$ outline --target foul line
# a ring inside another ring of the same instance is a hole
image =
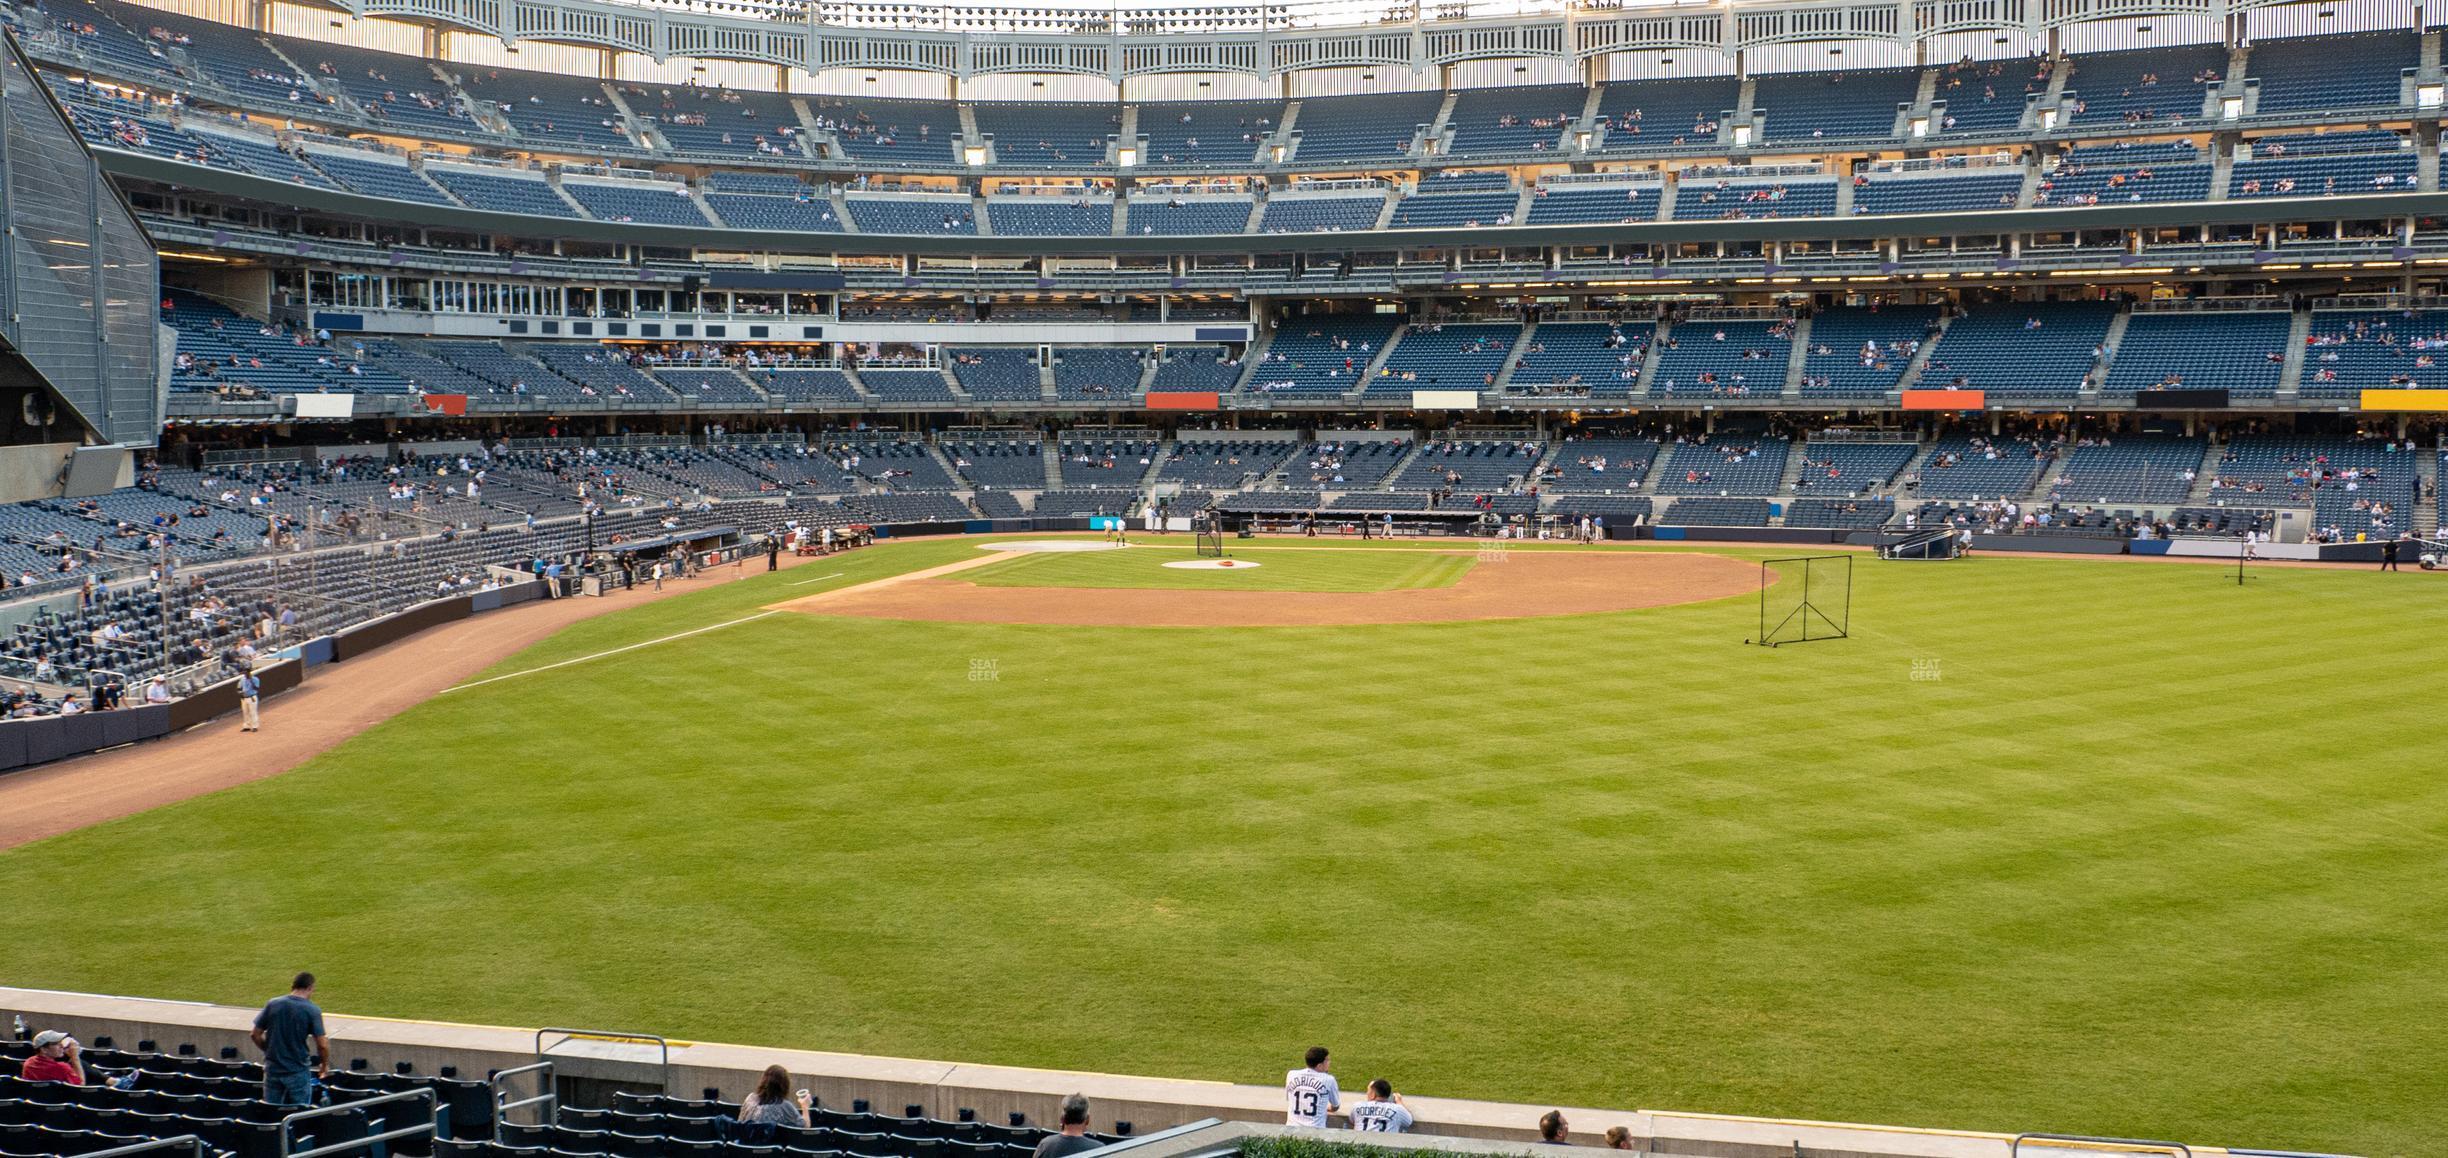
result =
[[[762,619],[780,613],[777,611],[766,611],[759,614],[695,629],[538,667],[466,683],[443,689],[441,694],[477,687],[492,683],[582,663]]]
[[[805,580],[795,581],[788,585],[805,585],[840,577],[844,574],[838,572]]]

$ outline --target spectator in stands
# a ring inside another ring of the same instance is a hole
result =
[[[1387,1080],[1380,1078],[1368,1083],[1365,1100],[1352,1109],[1350,1116],[1353,1128],[1362,1132],[1404,1133],[1413,1125],[1413,1118],[1406,1105]]]
[[[1341,1112],[1338,1083],[1329,1072],[1329,1050],[1321,1045],[1306,1050],[1304,1067],[1288,1071],[1285,1082],[1287,1097],[1287,1125],[1326,1128],[1330,1112]],[[1313,512],[1308,521],[1309,534],[1315,535],[1315,517]]]
[[[26,1081],[53,1082],[80,1086],[86,1084],[86,1075],[82,1058],[82,1046],[73,1038],[57,1029],[37,1033],[32,1042],[35,1052],[24,1060],[19,1077]]]
[[[312,972],[301,972],[294,977],[291,991],[268,1002],[256,1018],[250,1036],[254,1045],[265,1054],[264,1101],[273,1105],[311,1105],[314,1081],[329,1077],[329,1042],[320,1008],[311,1000],[317,982]],[[313,1055],[310,1069],[309,1047]]]
[[[738,1121],[745,1124],[763,1124],[806,1128],[809,1124],[809,1100],[804,1091],[794,1095],[790,1088],[791,1074],[779,1064],[767,1066],[756,1087],[744,1101],[738,1115]]]
[[[1064,1158],[1103,1147],[1103,1143],[1086,1136],[1089,1117],[1089,1105],[1083,1094],[1075,1093],[1065,1098],[1060,1109],[1059,1131],[1041,1140],[1035,1150],[1034,1158]]]
[[[1568,1145],[1569,1125],[1560,1110],[1551,1110],[1539,1118],[1540,1144],[1551,1145]]]
[[[1604,1134],[1605,1144],[1608,1149],[1625,1150],[1634,1149],[1631,1132],[1627,1126],[1617,1125],[1608,1128]]]

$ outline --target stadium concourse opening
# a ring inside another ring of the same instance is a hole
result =
[[[1490,547],[1443,550],[1413,548],[1315,547],[1285,542],[1242,545],[1234,561],[1253,571],[1246,554],[1268,554],[1276,567],[1295,566],[1303,555],[1381,554],[1459,559],[1467,566],[1449,585],[1361,591],[1174,589],[1151,579],[1147,586],[982,585],[961,575],[1008,560],[1002,552],[773,605],[777,608],[807,614],[947,622],[1097,626],[1204,627],[1332,626],[1486,620],[1601,613],[1673,605],[1750,594],[1761,580],[1754,564],[1729,557],[1698,553],[1543,551]],[[1151,560],[1151,574],[1169,564]]]

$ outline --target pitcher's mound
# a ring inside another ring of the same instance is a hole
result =
[[[1262,565],[1255,562],[1225,559],[1200,559],[1196,560],[1176,561],[1161,564],[1164,568],[1191,570],[1209,570],[1222,569],[1245,570],[1254,569]]]
[[[778,604],[783,609],[813,614],[976,623],[1193,627],[1332,626],[1486,620],[1623,611],[1756,593],[1761,579],[1757,563],[1704,554],[1629,552],[1556,552],[1517,550],[1479,562],[1448,587],[1353,593],[1279,591],[979,586],[961,580],[956,573],[989,562],[991,556]]]

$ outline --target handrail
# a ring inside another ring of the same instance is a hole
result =
[[[286,1158],[318,1158],[322,1155],[339,1153],[375,1143],[422,1134],[432,1137],[439,1135],[439,1099],[431,1088],[422,1088],[296,1112],[285,1117],[280,1122],[279,1153]],[[302,1120],[411,1099],[424,1099],[428,1107],[428,1121],[424,1124],[364,1136],[303,1151],[294,1150],[293,1125]]]
[[[496,1071],[487,1078],[489,1100],[492,1104],[494,1136],[498,1137],[511,1111],[537,1105],[550,1105],[549,1113],[542,1125],[552,1125],[558,1123],[558,1097],[552,1073],[554,1066],[551,1061],[539,1061],[528,1065]],[[533,1097],[514,1101],[504,1100],[509,1092],[506,1086],[507,1079],[523,1074],[538,1071],[546,1073],[541,1086],[543,1092]]]
[[[177,1147],[189,1147],[196,1158],[205,1158],[211,1152],[206,1142],[196,1135],[186,1134],[173,1137],[157,1139],[92,1153],[87,1158],[115,1158]]]
[[[618,1031],[560,1027],[548,1027],[536,1030],[535,1041],[535,1056],[541,1061],[546,1057],[547,1049],[543,1039],[549,1034],[561,1034],[561,1038],[552,1044],[558,1045],[580,1038],[635,1043],[652,1043],[658,1047],[661,1055],[662,1085],[665,1092],[669,1092],[671,1064],[669,1040],[658,1035]]]
[[[2110,1146],[2143,1147],[2175,1151],[2187,1158],[2193,1158],[2193,1152],[2183,1143],[2166,1141],[2097,1136],[2028,1132],[2016,1135],[2010,1144],[2009,1158],[2015,1158],[2022,1144],[2027,1141],[2076,1143],[2091,1146]]]

